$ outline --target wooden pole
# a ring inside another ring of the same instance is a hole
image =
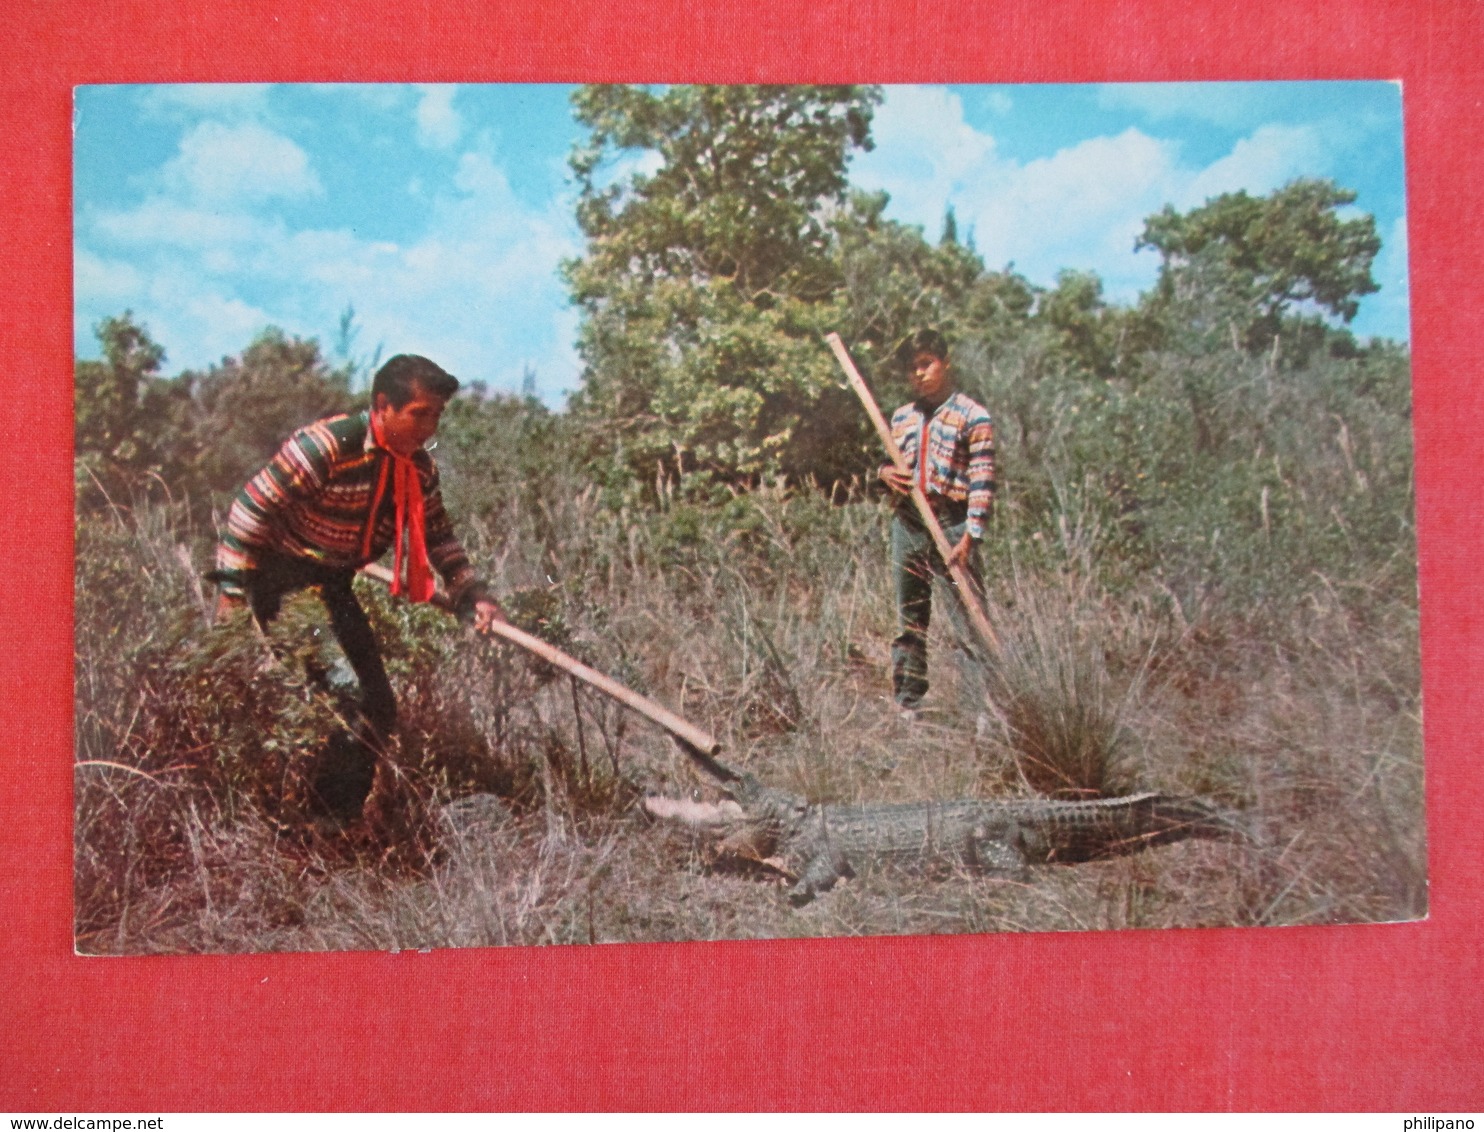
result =
[[[722,746],[717,739],[677,714],[584,664],[547,642],[503,621],[494,621],[488,631],[533,654],[555,667],[586,683],[642,715],[706,756],[716,756]],[[389,585],[393,578],[391,571],[378,563],[371,563],[360,568],[364,575]],[[435,594],[432,603],[449,612],[453,611],[452,604],[441,590]]]
[[[925,494],[913,476],[911,499],[938,552],[949,570],[956,592],[966,611],[972,624],[992,653],[1000,653],[1001,647],[998,638],[990,624],[970,576],[961,564],[951,562],[951,548]],[[869,388],[860,374],[838,333],[826,334],[826,340],[844,371],[849,383],[863,404],[877,431],[894,466],[901,472],[910,476],[912,471],[891,433],[890,427]]]

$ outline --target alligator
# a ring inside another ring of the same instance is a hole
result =
[[[700,765],[721,782],[722,802],[708,803],[650,795],[643,806],[652,816],[674,820],[717,838],[716,858],[757,862],[793,881],[787,899],[797,907],[808,903],[860,869],[891,862],[908,865],[938,862],[1024,880],[1032,864],[1071,864],[1122,855],[1189,838],[1234,839],[1244,836],[1239,816],[1204,799],[1148,793],[1074,801],[1037,798],[845,805],[819,804],[764,784],[708,756]]]

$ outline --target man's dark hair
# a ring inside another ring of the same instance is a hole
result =
[[[422,356],[399,354],[388,360],[376,373],[372,386],[373,405],[377,394],[385,394],[393,409],[403,408],[414,396],[414,386],[421,386],[427,393],[446,401],[459,390],[459,381],[432,361]]]
[[[897,352],[898,359],[904,367],[910,367],[915,358],[921,354],[928,354],[940,360],[947,361],[949,357],[948,344],[943,335],[935,329],[925,328],[917,331],[903,341]]]

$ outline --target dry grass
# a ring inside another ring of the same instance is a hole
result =
[[[730,761],[772,784],[827,802],[1158,789],[1207,795],[1247,811],[1258,837],[1250,844],[1183,843],[1122,860],[1036,870],[1029,885],[969,874],[870,873],[796,912],[764,876],[708,870],[693,838],[646,819],[634,802],[648,789],[683,796],[699,784],[669,740],[597,696],[466,638],[432,614],[372,598],[404,709],[402,827],[345,829],[285,804],[285,780],[327,711],[288,664],[261,671],[262,644],[230,647],[205,629],[175,545],[184,540],[152,515],[117,516],[79,540],[77,871],[78,948],[92,952],[372,949],[757,937],[1330,922],[1410,918],[1426,909],[1415,610],[1315,580],[1302,614],[1279,629],[1182,611],[1154,584],[1110,598],[1068,561],[1055,570],[990,567],[1007,652],[992,679],[994,730],[978,739],[939,626],[930,645],[934,687],[924,721],[908,729],[894,719],[887,671],[892,622],[881,515],[874,506],[759,493],[740,529],[677,545],[663,518],[610,515],[581,493],[514,517],[516,531],[473,530],[500,591],[547,591],[574,652],[717,733]],[[441,804],[476,794],[498,794],[505,807],[459,833],[438,818]],[[131,644],[122,650],[113,606],[125,595],[140,605],[126,617]],[[282,630],[313,640],[311,601]],[[116,578],[111,603],[90,604],[85,588]],[[133,563],[151,563],[141,588]]]
[[[1131,739],[1123,719],[1139,694],[1143,666],[1137,666],[1122,688],[1116,687],[1106,659],[1116,622],[1112,613],[1093,600],[1085,586],[1063,576],[1041,585],[1014,572],[1007,581],[998,611],[1004,648],[990,665],[989,700],[1000,737],[1027,788],[1053,797],[1080,798],[1126,794],[1136,783],[1126,764],[1125,751]]]

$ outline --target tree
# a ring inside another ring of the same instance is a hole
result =
[[[961,382],[975,391],[1007,354],[1016,351],[1028,328],[1037,300],[1037,290],[1010,267],[989,272],[970,242],[959,242],[947,224],[937,246],[930,244],[919,227],[884,219],[887,195],[855,193],[848,209],[834,220],[835,250],[842,279],[835,327],[845,337],[858,364],[873,381],[882,403],[911,395],[896,355],[899,345],[915,330],[931,326],[942,331],[952,344],[955,368]],[[865,437],[865,469],[880,462],[879,444],[871,433]],[[848,407],[852,419],[863,419],[857,406]]]
[[[1381,244],[1371,215],[1341,220],[1337,210],[1354,202],[1357,195],[1326,180],[1297,179],[1266,197],[1255,198],[1242,191],[1222,195],[1183,215],[1168,206],[1148,220],[1136,246],[1156,248],[1163,258],[1158,295],[1163,302],[1187,296],[1219,279],[1238,302],[1252,304],[1258,312],[1242,330],[1248,345],[1259,349],[1271,342],[1286,314],[1299,304],[1312,304],[1347,322],[1358,312],[1358,297],[1379,290],[1369,271]]]
[[[1094,272],[1064,270],[1058,273],[1056,288],[1041,295],[1036,316],[1053,330],[1057,346],[1085,372],[1104,378],[1113,375],[1115,346],[1114,312],[1104,302],[1101,278]]]
[[[93,328],[104,353],[102,360],[79,360],[75,367],[75,456],[79,507],[87,508],[102,502],[105,496],[116,500],[139,488],[153,474],[173,484],[194,456],[190,424],[190,387],[158,376],[166,354],[128,310],[121,316],[104,319]]]
[[[448,405],[439,428],[438,451],[445,501],[452,512],[481,530],[503,530],[515,521],[512,514],[521,513],[543,539],[550,534],[550,511],[543,502],[575,493],[579,489],[567,455],[572,441],[568,418],[552,412],[532,395],[491,394],[481,383],[473,383]]]
[[[946,209],[939,244],[958,244],[958,236],[956,216],[954,208],[950,205]]]
[[[364,380],[364,384],[369,387],[374,374],[379,367],[384,344],[378,343],[370,355],[357,355],[354,350],[362,328],[357,319],[353,304],[348,303],[339,316],[334,348],[332,354],[339,364],[339,368],[345,372],[350,386],[354,388]]]
[[[572,409],[592,424],[594,472],[632,484],[699,472],[707,479],[736,485],[798,470],[790,455],[799,427],[838,381],[818,339],[833,323],[832,304],[841,283],[830,221],[847,207],[845,171],[850,150],[869,147],[869,123],[880,93],[869,87],[676,86],[657,92],[634,86],[587,86],[574,94],[575,115],[592,133],[570,158],[579,189],[577,219],[587,239],[587,253],[563,267],[572,295],[584,314],[578,345],[587,367]],[[610,180],[615,159],[637,157],[637,170]]]
[[[590,242],[589,256],[571,271],[579,302],[615,275],[635,275],[650,282],[665,279],[728,280],[749,301],[768,291],[795,295],[817,290],[827,242],[824,214],[830,204],[844,203],[846,159],[850,148],[870,149],[869,123],[880,93],[871,88],[844,86],[676,86],[659,94],[634,86],[586,86],[573,95],[577,120],[593,131],[587,145],[577,148],[570,161],[580,189],[578,220]],[[662,162],[654,174],[634,173],[627,182],[601,185],[604,162],[622,152],[651,151]]]
[[[981,259],[971,248],[958,242],[948,223],[937,247],[927,242],[920,228],[884,219],[888,198],[885,193],[855,193],[832,225],[842,292],[844,325],[839,328],[863,354],[891,353],[903,337],[919,327],[934,326],[955,340],[971,332],[986,332],[1006,321],[1025,317],[1033,302],[1028,288],[1023,297],[1005,293],[1008,305],[982,302],[993,290]]]
[[[347,410],[355,403],[350,391],[351,364],[333,368],[322,358],[317,340],[289,336],[276,327],[268,327],[237,357],[228,357],[202,374],[188,373],[181,376],[194,393],[198,454],[196,471],[210,491],[232,492],[274,453],[290,432],[318,418]]]
[[[166,353],[128,312],[102,321],[95,329],[104,354],[103,360],[80,360],[75,367],[75,470],[79,508],[92,508],[108,500],[123,502],[151,480],[180,502],[187,499],[204,515],[214,494],[233,492],[268,458],[294,429],[322,416],[350,409],[355,400],[350,391],[351,363],[335,368],[322,359],[317,341],[287,336],[276,328],[266,328],[238,357],[229,357],[202,373],[187,371],[172,379],[159,374]]]

